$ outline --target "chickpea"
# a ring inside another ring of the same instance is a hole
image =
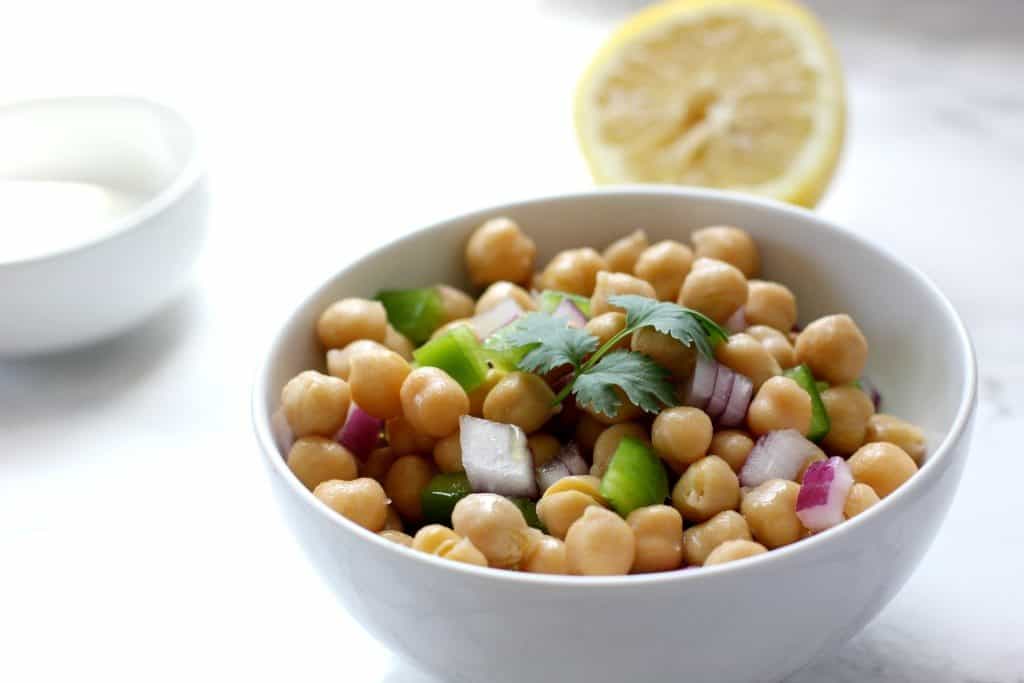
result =
[[[389,503],[387,510],[387,513],[383,530],[404,531],[404,524],[397,510]]]
[[[593,451],[591,475],[598,477],[603,477],[614,454],[624,437],[630,436],[649,444],[650,440],[647,430],[644,426],[636,423],[621,423],[607,428],[601,433],[596,442]]]
[[[387,540],[406,547],[411,547],[413,542],[413,538],[404,532],[385,529],[385,530],[378,532],[379,535]]]
[[[329,349],[326,354],[328,374],[347,381],[349,377],[351,358],[358,353],[369,350],[385,350],[389,348],[378,342],[370,340],[358,340],[350,343],[342,349]]]
[[[847,461],[856,482],[868,484],[883,500],[909,479],[918,469],[916,464],[910,456],[897,445],[885,442],[876,442],[866,444],[857,450]]]
[[[625,393],[616,385],[613,390],[620,402],[618,412],[613,416],[607,415],[599,411],[591,405],[586,405],[582,406],[583,410],[599,422],[605,425],[612,425],[637,420],[643,415],[643,410],[639,407],[629,401]]]
[[[557,538],[564,539],[570,527],[583,513],[590,506],[601,506],[593,497],[577,490],[569,490],[549,494],[545,494],[538,503],[536,508],[538,516],[551,535]]]
[[[697,566],[703,565],[707,558],[714,549],[723,543],[730,540],[751,540],[750,530],[744,517],[732,510],[727,510],[716,515],[708,521],[685,530],[683,534],[683,541],[684,553],[687,564]]]
[[[737,475],[723,459],[713,454],[700,459],[689,466],[676,484],[672,492],[672,503],[687,521],[702,522],[723,511],[737,508],[740,503],[740,490]]]
[[[454,473],[463,471],[461,444],[460,434],[458,431],[437,441],[434,446],[433,451],[433,456],[435,464],[440,472],[445,473]]]
[[[444,335],[458,327],[466,327],[473,331],[473,327],[469,318],[461,318],[445,323],[441,325],[431,333],[430,339],[432,340]]]
[[[748,295],[744,309],[744,314],[748,325],[765,325],[784,332],[790,331],[797,321],[797,309],[796,298],[790,289],[779,283],[754,279],[748,282]]]
[[[561,445],[557,438],[549,434],[541,433],[536,433],[528,437],[527,444],[533,456],[533,463],[535,467],[539,467],[549,462],[559,455],[561,449]]]
[[[519,567],[521,571],[533,573],[556,574],[569,574],[566,548],[564,542],[551,536],[541,534],[541,538],[530,545],[524,554]]]
[[[283,387],[281,397],[283,412],[295,438],[313,435],[332,437],[343,425],[347,418],[350,402],[350,389],[348,384],[343,380],[310,370],[301,373],[292,379]]]
[[[431,453],[436,442],[435,438],[417,431],[406,418],[401,416],[385,421],[385,437],[391,449],[396,457],[413,454],[424,454]]]
[[[641,253],[635,265],[633,273],[638,277],[649,282],[654,287],[658,299],[665,301],[676,301],[683,282],[690,270],[694,259],[692,249],[674,240],[665,240],[651,246]]]
[[[411,368],[404,358],[394,351],[386,350],[366,350],[351,357],[349,382],[352,399],[358,406],[371,415],[383,419],[393,418],[402,414],[402,405],[400,394],[402,384],[411,372]]]
[[[438,438],[454,433],[458,429],[459,417],[469,413],[470,404],[467,394],[457,382],[441,369],[432,367],[421,367],[412,371],[406,378],[401,386],[400,397],[404,416],[416,431]]]
[[[471,494],[459,500],[452,512],[453,529],[470,540],[485,556],[490,566],[502,568],[514,567],[520,563],[528,526],[521,512],[511,501],[499,495],[491,494]]]
[[[503,300],[512,299],[523,309],[527,311],[536,310],[536,304],[532,296],[523,288],[511,282],[499,281],[489,286],[476,302],[475,313],[478,315],[492,309]]]
[[[546,382],[540,377],[531,373],[513,372],[501,379],[487,395],[483,405],[484,418],[492,421],[517,425],[527,433],[531,433],[542,427],[553,414],[554,394]]]
[[[575,433],[575,440],[584,451],[591,452],[595,446],[600,434],[607,428],[605,424],[598,420],[591,414],[584,412],[576,426]]]
[[[396,330],[389,324],[386,329],[384,344],[387,348],[395,352],[407,361],[413,360],[413,351],[415,347],[410,340]]]
[[[706,455],[712,439],[713,430],[711,421],[707,414],[697,408],[682,406],[664,410],[657,415],[652,426],[652,441],[655,451],[677,472],[682,473],[687,467]]]
[[[642,230],[637,230],[632,233],[610,244],[603,252],[603,257],[609,271],[632,274],[636,263],[640,255],[649,245],[646,233]]]
[[[712,226],[695,231],[691,236],[697,258],[711,258],[730,263],[741,271],[748,278],[757,277],[760,266],[760,259],[757,246],[752,237],[744,230],[729,226]]]
[[[896,417],[885,414],[874,414],[868,420],[865,436],[865,442],[888,442],[896,445],[903,449],[916,463],[920,464],[926,452],[926,441],[923,431],[917,426]]]
[[[446,544],[453,545],[461,539],[459,535],[451,529],[439,524],[431,524],[423,527],[414,535],[412,548],[429,554],[437,554],[438,549]]]
[[[782,370],[778,362],[758,340],[748,334],[740,333],[731,335],[726,341],[717,345],[715,349],[715,355],[717,360],[724,365],[750,379],[755,392],[769,379],[782,374]]]
[[[600,505],[605,505],[606,501],[600,492],[601,482],[601,478],[593,475],[572,475],[561,478],[553,484],[544,492],[544,496],[552,496],[565,491],[574,491],[582,493],[590,497]]]
[[[753,438],[745,432],[738,430],[724,430],[714,434],[709,445],[708,452],[719,456],[728,463],[735,473],[740,471],[755,443]]]
[[[382,447],[373,450],[363,463],[359,464],[359,476],[371,478],[383,483],[387,474],[391,466],[397,458],[391,447]]]
[[[833,385],[849,384],[859,378],[865,367],[868,351],[868,342],[851,317],[844,314],[821,317],[810,324],[798,335],[795,346],[798,362],[807,364],[816,378],[824,380]]]
[[[844,507],[844,515],[848,520],[863,512],[881,500],[872,487],[862,483],[854,483],[849,492]]]
[[[723,324],[745,303],[748,293],[747,281],[739,270],[725,262],[702,258],[696,261],[681,288],[678,301],[680,305],[694,309]]]
[[[345,448],[333,440],[318,436],[309,436],[296,440],[288,453],[287,464],[294,474],[308,489],[313,490],[322,482],[330,480],[352,480],[358,477],[358,467],[356,458]]]
[[[749,491],[742,499],[741,512],[749,527],[754,539],[771,549],[796,542],[802,538],[805,530],[796,514],[796,502],[801,486],[793,482],[780,479],[772,479]]]
[[[704,563],[704,566],[711,566],[743,559],[765,553],[767,552],[767,548],[759,543],[746,540],[730,540],[721,544],[710,553]]]
[[[581,517],[573,523],[566,534],[565,543],[570,573],[589,576],[600,575],[624,575],[629,573],[635,558],[636,543],[632,527],[615,513],[600,507],[591,507],[587,508]]]
[[[627,518],[627,522],[633,529],[636,545],[634,561],[631,571],[635,573],[666,571],[677,569],[683,564],[683,521],[679,513],[675,508],[664,505],[652,505],[634,510]]]
[[[797,365],[795,351],[787,335],[774,328],[763,325],[754,325],[746,328],[745,333],[757,339],[776,360],[783,369],[787,369]]]
[[[652,285],[646,281],[623,273],[614,273],[606,271],[601,271],[596,274],[596,281],[591,298],[591,316],[597,316],[611,311],[624,312],[620,307],[613,306],[609,302],[609,298],[616,295],[632,294],[656,299],[656,293]]]
[[[673,379],[678,382],[684,381],[692,375],[697,359],[697,351],[695,347],[684,345],[669,335],[660,332],[651,327],[645,327],[633,333],[630,346],[632,350],[647,355],[664,368],[669,370]]]
[[[821,393],[821,398],[830,422],[830,429],[822,441],[823,446],[830,451],[843,456],[849,456],[865,443],[868,421],[874,413],[874,405],[870,398],[857,387],[846,385],[830,387]]]
[[[762,435],[770,431],[793,428],[806,436],[810,428],[812,413],[811,396],[790,378],[780,376],[768,379],[757,392],[748,410],[747,420],[753,434]]]
[[[440,296],[443,309],[445,322],[473,317],[475,313],[476,302],[473,298],[461,290],[444,284],[440,284],[435,287]]]
[[[482,384],[468,393],[470,404],[470,415],[477,417],[483,417],[483,405],[487,396],[494,387],[507,375],[506,371],[491,367],[488,371]]]
[[[415,524],[422,520],[421,494],[437,472],[433,463],[420,456],[409,455],[398,458],[389,468],[384,481],[384,488],[393,505],[407,522]]]
[[[528,282],[533,271],[536,254],[536,246],[532,239],[523,233],[515,222],[505,217],[499,217],[487,221],[475,230],[468,241],[465,250],[465,262],[471,281],[477,285],[486,285],[503,280],[521,283]]]
[[[314,495],[334,511],[355,523],[373,532],[378,532],[382,530],[386,521],[388,504],[385,491],[376,480],[365,478],[360,478],[350,481],[331,480],[320,483],[313,491]]]
[[[590,334],[598,338],[600,347],[625,328],[626,319],[624,314],[620,312],[608,312],[591,318],[584,327],[584,330]],[[619,341],[615,348],[629,348],[630,342],[630,337],[626,337]]]
[[[594,290],[597,272],[607,270],[607,266],[602,256],[592,248],[586,247],[559,252],[548,264],[541,275],[545,288],[586,296],[591,296]]]
[[[316,328],[320,342],[326,349],[343,348],[355,340],[366,339],[381,342],[385,340],[388,321],[385,307],[379,302],[356,298],[346,298],[331,304],[322,314],[318,320]]]

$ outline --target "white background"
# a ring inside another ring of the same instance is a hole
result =
[[[589,186],[570,126],[571,89],[589,56],[613,24],[643,2],[572,0],[374,3],[53,2],[0,3],[0,100],[51,94],[144,94],[172,103],[193,119],[204,137],[214,197],[211,236],[192,290],[159,317],[122,339],[69,355],[0,364],[0,680],[344,680],[377,683],[427,683],[432,680],[398,662],[345,615],[306,563],[279,520],[248,429],[247,394],[259,353],[286,309],[314,284],[384,239],[459,210],[514,198]],[[817,4],[835,35],[848,70],[852,115],[847,151],[833,189],[818,210],[888,246],[932,275],[954,300],[973,332],[981,358],[982,399],[972,460],[942,534],[907,588],[859,638],[792,679],[793,683],[876,680],[1016,682],[1024,675],[1024,540],[1020,435],[1024,426],[1024,280],[1020,273],[1024,179],[1024,5],[1013,0],[960,3],[820,0]]]

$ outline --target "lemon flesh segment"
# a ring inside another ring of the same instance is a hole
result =
[[[681,0],[651,7],[621,27],[600,52],[581,81],[576,100],[576,125],[581,145],[596,181],[607,183],[637,182],[695,185],[751,192],[809,206],[822,195],[835,169],[843,139],[845,106],[843,81],[838,61],[826,35],[810,14],[783,0]]]

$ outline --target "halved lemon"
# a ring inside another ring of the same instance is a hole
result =
[[[600,50],[581,80],[575,97],[575,120],[578,139],[595,180],[600,183],[672,183],[746,191],[812,207],[824,192],[838,162],[844,136],[845,106],[844,83],[839,62],[827,34],[809,12],[787,0],[672,0],[641,11],[619,28]]]

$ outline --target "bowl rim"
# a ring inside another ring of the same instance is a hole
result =
[[[410,232],[379,246],[349,263],[323,281],[288,313],[261,357],[251,396],[251,416],[257,442],[274,475],[282,478],[290,491],[330,523],[394,553],[398,561],[402,558],[491,581],[525,585],[539,585],[564,589],[603,587],[626,589],[642,585],[698,581],[755,570],[763,563],[780,562],[822,543],[834,543],[875,517],[907,504],[927,480],[938,477],[955,444],[964,436],[976,406],[977,382],[977,361],[970,335],[954,306],[930,278],[914,266],[864,237],[809,210],[766,198],[735,192],[704,188],[643,185],[618,185],[581,191],[548,194],[462,212]],[[447,560],[394,543],[348,520],[328,509],[293,475],[279,452],[272,432],[269,415],[264,414],[261,404],[268,385],[272,359],[278,352],[288,331],[295,325],[298,314],[323,294],[342,273],[359,263],[379,257],[385,249],[456,222],[496,215],[527,205],[563,200],[584,200],[595,196],[680,196],[695,200],[710,200],[756,206],[784,214],[809,219],[823,229],[836,232],[859,243],[878,256],[909,272],[940,303],[956,328],[965,375],[964,390],[949,431],[909,483],[853,519],[792,544],[752,557],[709,567],[685,567],[677,570],[620,576],[584,576],[539,574],[482,567]]]
[[[203,163],[197,131],[182,114],[170,106],[156,100],[143,97],[92,95],[77,96],[45,97],[16,101],[0,106],[0,117],[21,110],[30,110],[39,108],[70,107],[79,105],[146,109],[160,117],[164,127],[175,126],[185,133],[187,140],[185,163],[172,179],[131,211],[111,222],[109,229],[86,241],[59,248],[40,254],[9,260],[0,260],[0,271],[23,268],[93,250],[105,244],[130,234],[174,204],[200,181],[203,175]]]

